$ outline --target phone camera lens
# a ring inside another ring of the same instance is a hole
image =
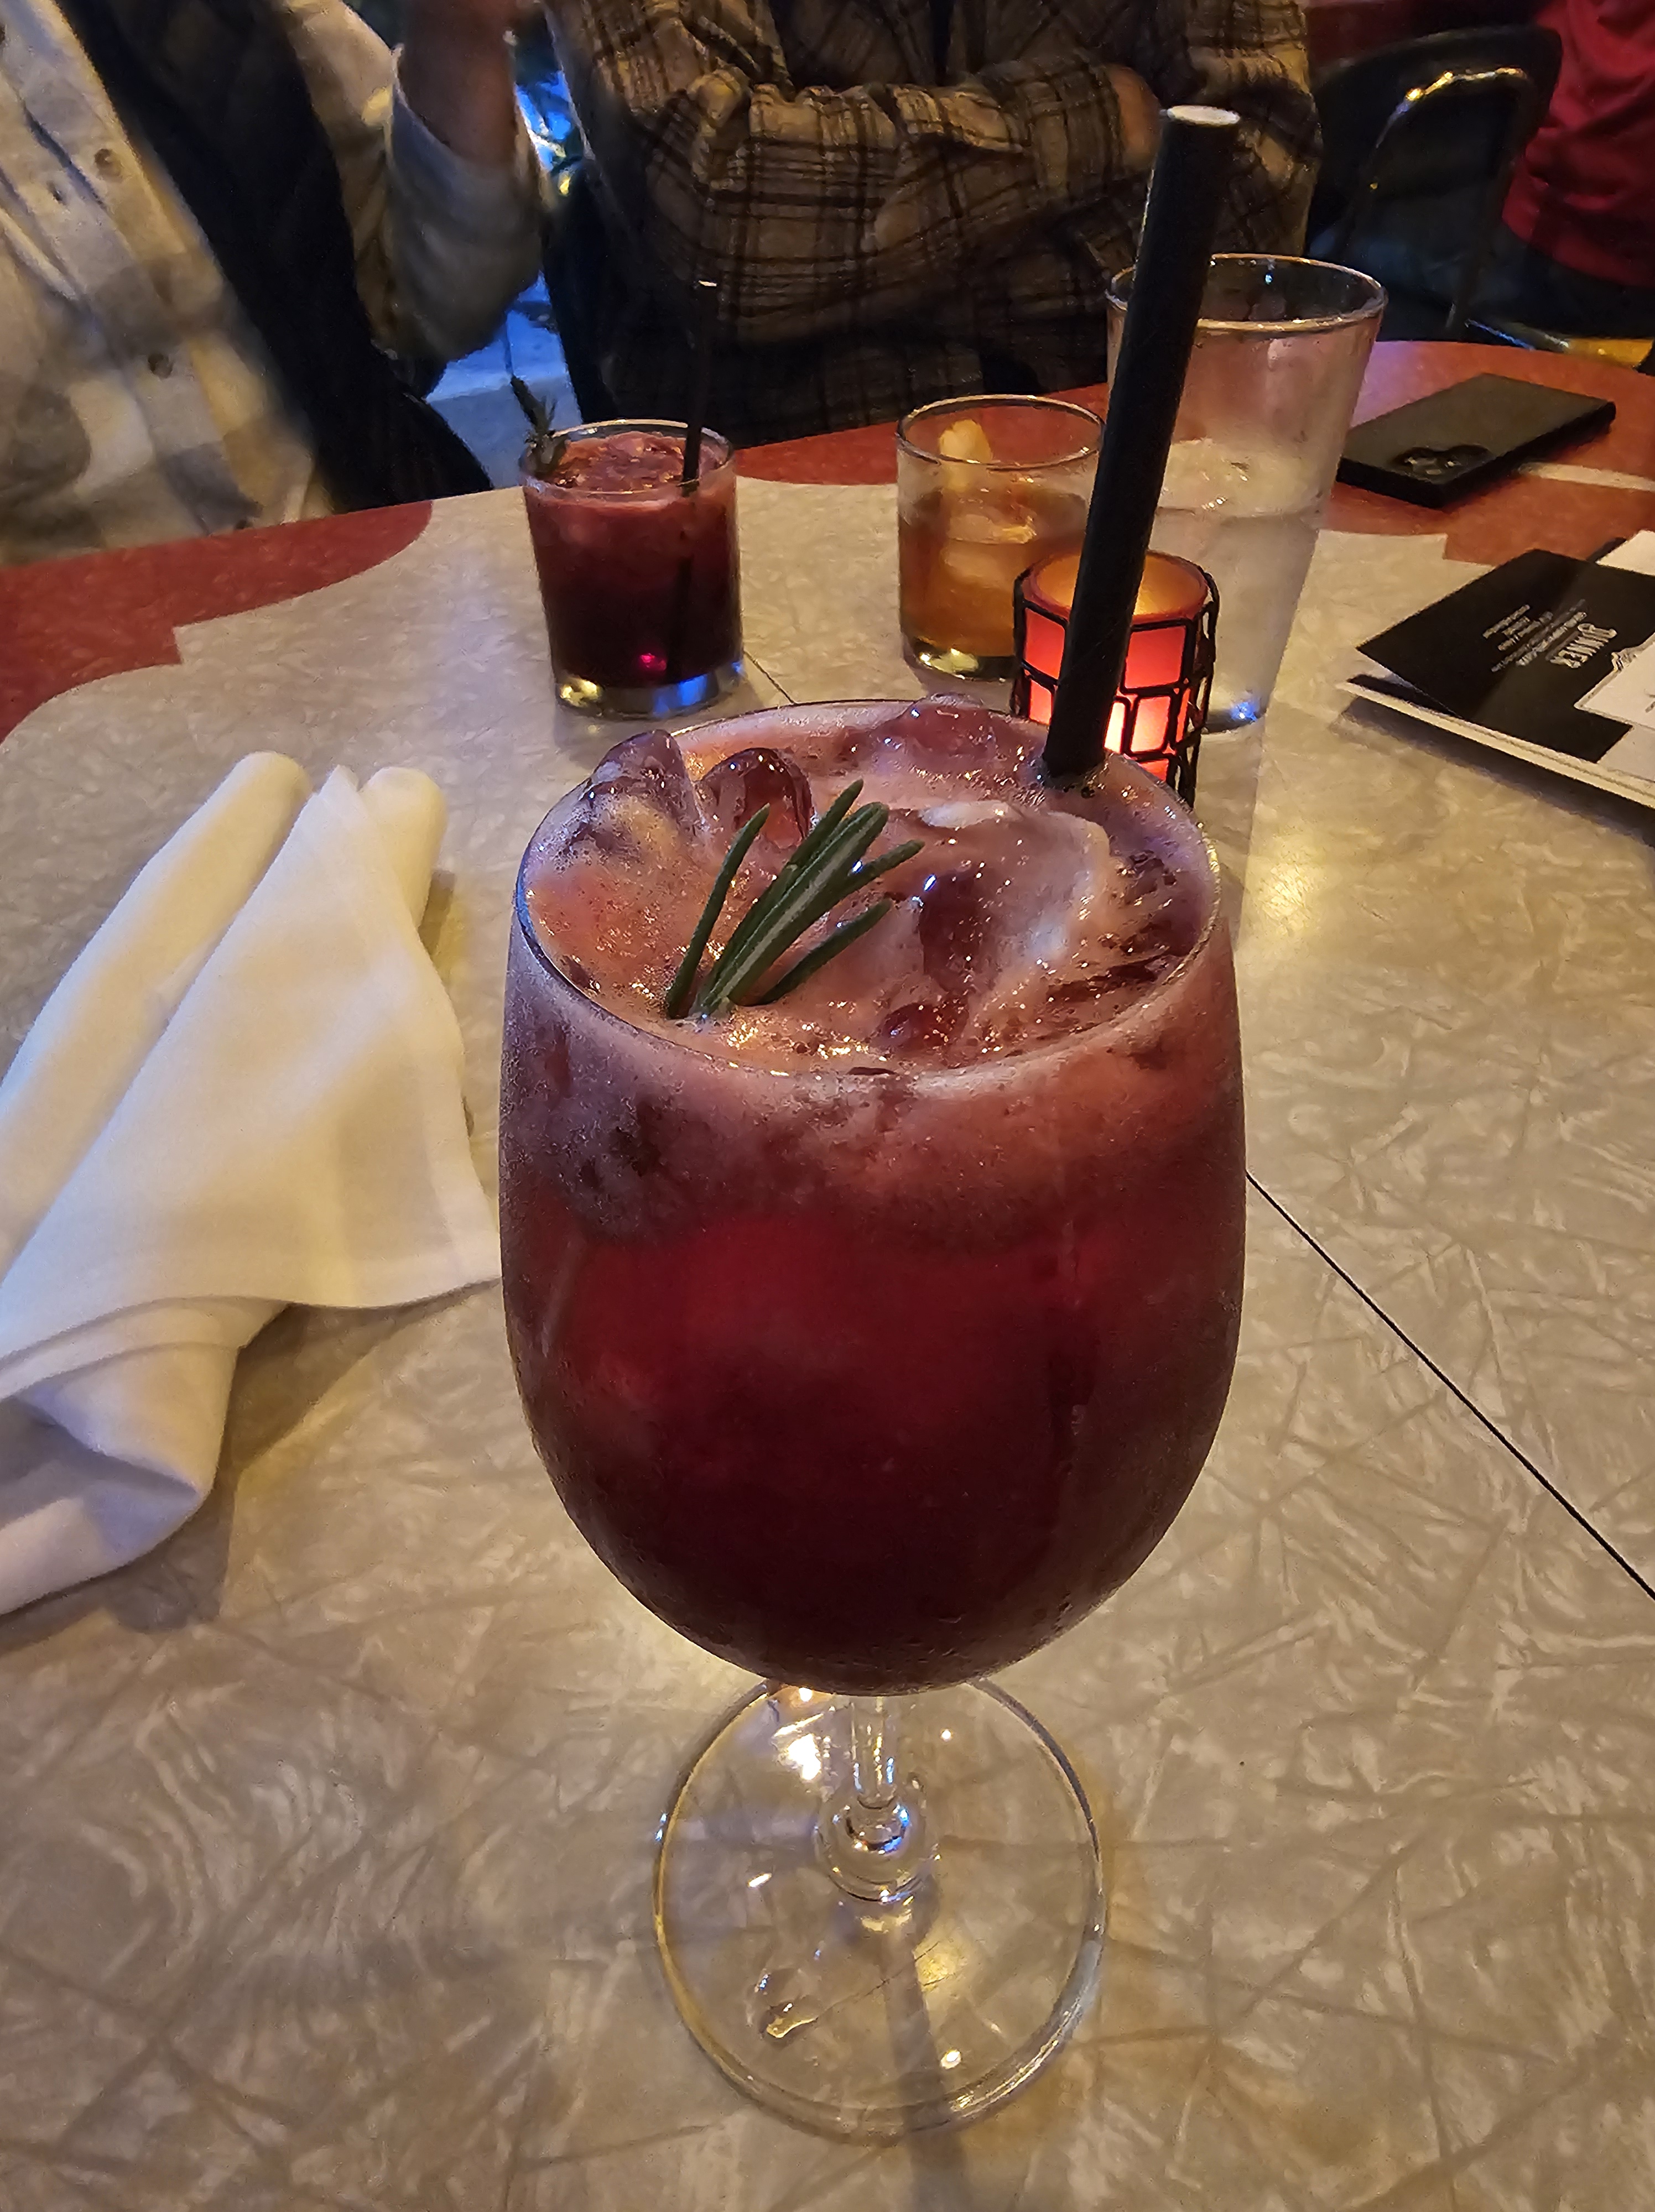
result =
[[[1415,447],[1396,456],[1393,465],[1421,479],[1439,482],[1489,457],[1488,447],[1480,445],[1463,443],[1445,447]]]

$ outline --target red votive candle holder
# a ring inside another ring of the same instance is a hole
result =
[[[1187,804],[1194,796],[1199,746],[1213,677],[1218,599],[1211,576],[1191,562],[1152,551],[1145,558],[1122,684],[1110,708],[1104,748],[1123,753],[1165,782]],[[1013,589],[1016,669],[1010,704],[1012,713],[1041,724],[1050,723],[1062,663],[1080,556],[1072,552],[1054,556],[1022,574]]]

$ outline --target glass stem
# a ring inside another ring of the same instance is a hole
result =
[[[897,1719],[887,1699],[879,1697],[849,1699],[852,1739],[851,1785],[859,1828],[870,1848],[876,1848],[895,1834],[897,1808],[896,1770]]]
[[[896,1903],[908,1895],[930,1862],[922,1795],[916,1778],[899,1776],[899,1707],[893,1700],[875,1697],[848,1699],[852,1757],[848,1786],[824,1799],[818,1826],[818,1847],[825,1867],[837,1884],[854,1896],[881,1903]]]

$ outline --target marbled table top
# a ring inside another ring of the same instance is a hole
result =
[[[1207,744],[1199,807],[1226,866],[1238,941],[1254,1188],[1242,1358],[1214,1458],[1169,1539],[1117,1600],[1010,1679],[1076,1759],[1104,1826],[1111,1899],[1102,1990],[1071,2048],[1026,2094],[973,2130],[877,2152],[820,2142],[748,2106],[694,2048],[667,1996],[649,1936],[651,1832],[679,1761],[740,1680],[654,1622],[587,1553],[537,1464],[512,1393],[496,1292],[394,1315],[285,1314],[243,1356],[219,1486],[204,1512],[149,1562],[0,1623],[0,2207],[6,2212],[1628,2212],[1655,2202],[1655,919],[1647,816],[1438,739],[1338,713],[1351,642],[1463,579],[1438,539],[1324,537],[1275,705],[1260,730]],[[490,1173],[500,979],[514,861],[540,812],[614,736],[553,709],[521,508],[507,493],[446,503],[392,558],[305,595],[181,630],[181,663],[105,676],[35,708],[0,747],[0,1058],[140,862],[245,750],[274,745],[320,772],[407,761],[438,777],[453,814],[428,936],[462,1018],[479,1156]],[[892,495],[882,486],[744,484],[740,494],[753,699],[912,693],[895,636]]]

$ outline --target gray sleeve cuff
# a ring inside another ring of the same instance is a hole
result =
[[[542,172],[520,117],[512,161],[506,166],[483,165],[460,155],[443,143],[410,107],[400,88],[399,74],[393,80],[390,142],[392,258],[402,319],[418,345],[441,358],[452,358],[487,341],[511,302],[538,275],[545,197]]]
[[[399,84],[399,54],[392,86],[391,157],[400,198],[428,220],[472,237],[491,235],[508,228],[538,228],[544,201],[540,168],[520,116],[513,162],[503,167],[481,164],[458,155],[436,137],[409,105]]]

